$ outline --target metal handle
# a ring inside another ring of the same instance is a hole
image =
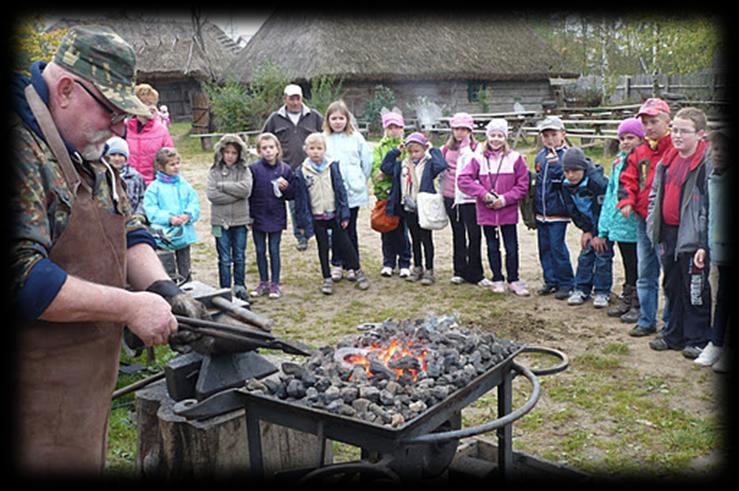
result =
[[[502,427],[508,425],[527,414],[536,404],[540,397],[541,389],[539,380],[531,370],[518,364],[513,362],[511,367],[517,374],[524,375],[532,385],[532,392],[527,402],[520,408],[500,418],[476,427],[450,431],[441,433],[433,433],[410,438],[399,443],[408,445],[421,443],[426,444],[443,442],[448,440],[465,438],[488,432]]]
[[[537,353],[550,355],[562,359],[561,363],[552,367],[540,369],[528,369],[535,375],[540,376],[544,376],[558,373],[566,369],[569,365],[569,360],[566,354],[560,351],[551,348],[536,346],[526,346],[517,354],[528,353]]]

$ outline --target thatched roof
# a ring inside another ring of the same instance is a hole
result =
[[[188,17],[173,19],[171,17],[133,16],[122,14],[113,14],[106,16],[96,15],[87,17],[63,18],[46,29],[66,28],[82,24],[96,24],[110,27],[133,46],[137,56],[137,78],[177,79],[184,77],[193,78],[201,81],[224,80],[224,75],[231,67],[236,54],[240,49],[219,27],[208,21],[202,23],[202,44],[198,41],[193,23]]]
[[[255,68],[268,59],[285,69],[289,78],[309,80],[317,76],[332,75],[348,80],[434,80],[445,79],[532,80],[553,77],[577,77],[577,73],[524,22],[513,17],[489,16],[462,17],[437,14],[372,14],[368,17],[354,14],[324,15],[320,13],[277,11],[270,16],[239,54],[235,69],[242,81],[249,81]]]

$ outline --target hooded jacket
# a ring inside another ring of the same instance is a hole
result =
[[[613,164],[603,205],[598,224],[599,236],[617,242],[634,243],[637,241],[636,222],[635,216],[631,215],[629,218],[625,218],[617,206],[620,200],[626,196],[623,184],[620,179],[621,174],[626,165],[627,158],[630,154],[620,152]]]
[[[677,240],[675,248],[675,260],[680,253],[693,253],[700,248],[708,250],[708,215],[709,203],[707,177],[712,171],[711,154],[707,142],[701,141],[692,157],[688,173],[680,194],[680,210]],[[678,150],[673,147],[668,151],[655,169],[654,179],[649,197],[649,205],[646,225],[648,234],[654,244],[660,243],[661,230],[663,221],[662,212],[662,203],[664,191],[664,178],[666,170],[679,156]]]
[[[156,240],[160,247],[171,250],[176,250],[198,241],[194,225],[200,216],[200,205],[198,195],[192,187],[181,175],[169,176],[161,172],[157,172],[155,180],[148,187],[144,196],[144,210],[152,228],[159,230],[175,244],[171,245],[159,239]],[[187,214],[191,217],[186,225],[170,225],[170,219],[173,215]]]
[[[474,156],[461,172],[458,179],[458,185],[460,190],[476,198],[477,224],[482,225],[496,226],[518,223],[518,203],[526,194],[529,188],[529,172],[522,155],[514,151],[504,154],[502,149],[495,152],[486,149],[483,154]],[[484,196],[491,190],[505,199],[505,206],[499,209],[488,208],[483,201]]]
[[[252,190],[249,200],[249,212],[253,221],[252,230],[268,233],[278,232],[287,228],[287,218],[285,200],[294,200],[295,192],[294,173],[286,163],[279,161],[272,166],[262,158],[249,166],[253,179]],[[275,196],[272,181],[280,177],[284,178],[288,183],[287,189],[281,191],[282,197]]]
[[[249,209],[249,198],[252,192],[253,176],[246,164],[246,159],[248,155],[248,148],[240,137],[234,134],[225,134],[215,146],[214,163],[209,171],[207,183],[206,194],[211,206],[211,225],[226,227],[248,225],[251,221]],[[223,162],[223,149],[230,144],[236,145],[239,150],[239,159],[231,168]]]
[[[603,169],[599,164],[595,166],[589,158],[587,160],[588,167],[582,180],[576,184],[572,184],[565,178],[562,185],[562,195],[569,214],[576,226],[584,232],[590,232],[594,237],[598,237],[598,225],[601,211],[608,185],[608,179],[604,176]]]

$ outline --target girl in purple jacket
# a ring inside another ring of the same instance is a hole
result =
[[[280,247],[282,230],[287,228],[286,200],[294,199],[293,173],[289,165],[281,161],[282,151],[280,143],[276,136],[270,133],[259,134],[256,142],[257,152],[262,158],[249,166],[253,177],[252,191],[249,200],[249,208],[252,219],[252,235],[255,246],[260,283],[252,293],[254,297],[266,295],[273,299],[281,297],[280,284]],[[269,245],[270,267],[268,271],[267,254],[267,241]]]
[[[528,297],[529,293],[524,282],[519,279],[519,265],[517,231],[516,225],[518,221],[518,201],[524,197],[529,187],[529,174],[523,155],[511,150],[507,142],[508,126],[506,119],[492,119],[486,127],[486,140],[482,156],[475,155],[464,168],[458,178],[458,185],[461,191],[476,198],[477,224],[482,225],[487,244],[488,258],[493,275],[492,291],[496,293],[505,293],[506,287],[502,270],[501,255],[499,249],[499,232],[502,237],[506,251],[506,267],[508,287],[514,294]]]

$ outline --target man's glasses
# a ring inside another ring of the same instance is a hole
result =
[[[111,125],[114,126],[124,121],[128,114],[124,112],[121,112],[116,109],[111,108],[107,103],[97,96],[94,93],[78,80],[73,80],[81,87],[102,107],[111,115]]]

